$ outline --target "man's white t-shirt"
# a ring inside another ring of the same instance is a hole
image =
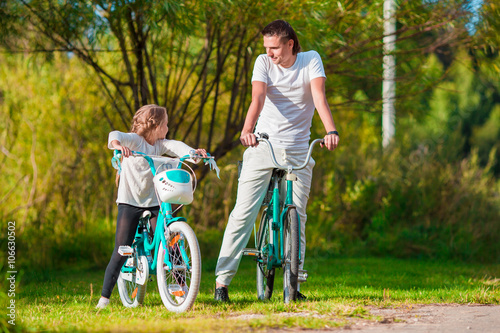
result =
[[[149,164],[143,157],[137,156],[130,156],[122,160],[121,164],[122,172],[121,171],[116,203],[123,203],[138,207],[153,207],[159,205],[154,189],[153,176]],[[181,157],[189,154],[193,148],[180,141],[163,139],[156,141],[154,145],[150,145],[143,137],[135,133],[126,133],[114,131],[109,133],[108,142],[108,149],[114,149],[111,143],[114,140],[118,140],[122,146],[127,147],[133,151],[137,151],[149,155],[161,156],[166,154],[170,156]]]
[[[326,77],[321,58],[316,51],[298,52],[295,63],[290,68],[284,68],[279,65],[275,65],[266,54],[259,55],[254,66],[252,81],[259,81],[267,84],[267,90],[265,102],[256,127],[255,132],[269,134],[270,140],[274,147],[283,148],[307,149],[310,138],[310,128],[315,109],[311,89],[311,80],[320,77]]]

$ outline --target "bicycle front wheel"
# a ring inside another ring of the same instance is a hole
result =
[[[159,246],[157,264],[157,279],[160,295],[163,303],[168,310],[174,312],[183,312],[189,310],[193,305],[198,294],[201,276],[201,256],[197,239],[194,232],[188,224],[183,222],[175,222],[168,227],[169,231],[165,246],[161,242]],[[165,262],[165,256],[168,256],[170,262],[173,266],[169,268]]]
[[[149,265],[146,256],[136,256],[132,259],[128,259],[124,266],[135,267],[135,271],[131,273],[126,273],[121,271],[117,281],[118,290],[123,306],[131,308],[136,307],[142,304],[146,295],[147,281],[149,274]],[[137,281],[145,281],[142,285],[137,283]]]
[[[283,294],[285,303],[296,300],[297,296],[298,281],[299,259],[300,227],[296,208],[290,207],[288,210],[284,223],[284,234],[283,241],[284,253],[282,267],[283,265],[283,286],[284,290]]]
[[[259,259],[263,262],[257,261],[257,295],[259,300],[269,300],[272,296],[274,284],[275,270],[274,268],[269,270],[267,264],[269,257],[269,251],[271,250],[269,228],[269,217],[267,214],[267,209],[262,214],[262,215],[257,236],[257,249],[261,254]]]

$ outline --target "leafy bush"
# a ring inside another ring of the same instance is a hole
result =
[[[344,173],[345,168],[338,166],[335,176],[327,182],[329,189],[322,200],[316,199],[310,204],[308,230],[311,239],[309,244],[337,254],[360,253],[375,255],[389,255],[399,257],[420,257],[488,261],[497,261],[500,254],[500,245],[497,240],[500,236],[500,207],[499,184],[490,169],[494,163],[495,148],[491,152],[487,167],[481,167],[476,149],[469,157],[449,162],[445,159],[453,149],[446,146],[439,146],[432,153],[423,148],[411,150],[399,145],[384,153],[380,151],[362,161],[358,154],[349,154],[351,158],[356,159],[357,169]],[[353,172],[364,176],[352,177]]]

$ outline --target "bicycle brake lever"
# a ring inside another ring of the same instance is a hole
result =
[[[256,136],[259,138],[263,139],[267,139],[267,140],[269,139],[269,135],[266,133],[256,133]]]

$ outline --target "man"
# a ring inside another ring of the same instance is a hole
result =
[[[225,232],[216,269],[216,280],[215,301],[229,302],[228,287],[238,268],[242,250],[247,244],[269,183],[274,166],[269,156],[269,149],[266,144],[259,145],[253,132],[267,133],[277,156],[281,158],[280,164],[291,163],[296,166],[305,162],[310,136],[310,127],[315,108],[317,109],[326,131],[324,146],[333,151],[338,145],[339,138],[325,94],[325,84],[326,78],[322,62],[318,53],[314,51],[300,52],[300,45],[296,34],[290,24],[282,20],[275,20],[261,31],[267,55],[262,54],[256,59],[252,80],[252,98],[241,135],[240,140],[245,147],[249,147],[243,155],[243,166],[240,174],[236,204],[230,216]],[[312,158],[309,164],[305,169],[296,172],[298,180],[294,185],[293,200],[297,207],[301,223],[301,258],[305,259],[305,239],[306,207],[310,189],[314,162]],[[305,300],[305,296],[298,293],[297,298]]]

